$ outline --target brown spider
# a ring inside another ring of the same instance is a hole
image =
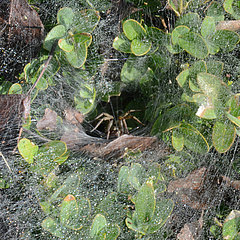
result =
[[[91,132],[95,131],[104,121],[108,121],[107,129],[106,130],[107,134],[107,138],[108,140],[111,132],[111,129],[114,128],[113,130],[117,130],[117,135],[118,137],[124,134],[129,134],[129,132],[126,120],[130,119],[134,119],[136,121],[140,124],[144,126],[144,124],[136,117],[131,114],[133,112],[140,111],[138,110],[130,110],[123,115],[118,117],[117,121],[115,121],[115,118],[111,115],[107,113],[104,112],[95,118],[95,120],[99,120],[99,121],[94,128],[94,129],[91,130]],[[116,126],[113,127],[114,121],[116,122]]]

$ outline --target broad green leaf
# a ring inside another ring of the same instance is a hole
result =
[[[140,38],[146,35],[146,31],[140,23],[135,20],[131,19],[127,19],[123,24],[123,31],[126,36],[129,40],[132,40],[136,38]]]
[[[190,107],[186,104],[180,104],[176,106],[167,110],[167,111],[161,114],[155,122],[153,126],[151,134],[155,135],[162,132],[163,131],[168,131],[181,125],[182,120],[183,120],[187,121],[193,113]]]
[[[43,229],[46,229],[44,230],[48,231],[55,236],[60,238],[63,239],[64,239],[65,235],[64,236],[64,231],[63,227],[52,218],[50,217],[47,218],[43,221],[41,225],[42,225]]]
[[[228,240],[239,240],[240,238],[240,211],[236,210],[232,210],[230,214],[229,214],[225,220],[225,221],[223,225],[222,233],[223,239]]]
[[[118,192],[127,193],[128,193],[130,189],[129,190],[130,185],[128,181],[129,172],[129,168],[126,166],[122,166],[120,169],[118,176],[118,183],[117,188]]]
[[[229,150],[233,143],[235,139],[236,135],[236,130],[233,124],[228,122],[223,123],[218,121],[214,124],[213,130],[212,137],[213,144],[217,151],[221,153],[223,153]]]
[[[172,142],[173,148],[177,151],[182,151],[184,146],[184,139],[183,135],[176,130],[173,130],[172,137]]]
[[[205,38],[207,38],[215,33],[216,29],[215,20],[213,17],[206,16],[203,21],[201,27],[201,35]]]
[[[85,83],[80,83],[80,89],[74,96],[74,101],[76,105],[76,109],[82,113],[82,114],[86,114],[90,112],[95,108],[96,102],[96,90],[93,85]]]
[[[194,152],[201,153],[199,154],[204,154],[208,152],[209,150],[209,145],[206,139],[205,138],[196,128],[189,124],[184,124],[178,129],[180,129],[184,137],[184,145],[189,149]]]
[[[95,29],[99,22],[100,18],[99,12],[93,9],[85,9],[76,14],[77,18],[78,19],[74,21],[75,25],[73,29],[72,27],[72,31],[75,33],[90,33]]]
[[[128,58],[128,59],[124,64],[121,71],[121,80],[126,83],[134,82],[138,82],[141,77],[145,74],[148,69],[149,64],[149,60],[147,56],[141,57],[143,58],[138,58],[133,55],[132,57]]]
[[[223,4],[223,6],[226,12],[230,13],[235,19],[239,20],[240,18],[240,11],[239,0],[225,0]]]
[[[222,74],[224,63],[220,61],[218,61],[210,60],[206,62],[207,68],[207,72],[218,77],[221,77],[222,75]]]
[[[14,83],[16,84],[13,84],[10,88],[8,92],[8,94],[22,94],[22,86],[18,83]]]
[[[96,237],[101,230],[107,226],[107,222],[105,217],[103,215],[99,214],[98,214],[94,217],[93,222],[90,229],[90,237],[94,238],[95,237]]]
[[[228,52],[229,51],[233,50],[239,42],[240,41],[240,37],[238,33],[228,30],[217,30],[215,34],[213,35],[211,39],[217,46],[223,50]]]
[[[207,11],[207,16],[214,17],[214,18],[216,22],[219,21],[224,21],[224,10],[222,6],[222,3],[215,1],[211,3]]]
[[[131,53],[131,43],[127,37],[126,39],[126,37],[123,33],[121,34],[117,37],[114,39],[113,44],[113,48],[121,52],[127,53]]]
[[[51,208],[52,206],[50,202],[46,201],[44,202],[39,202],[41,208],[44,213],[48,215],[51,213]]]
[[[239,119],[240,119],[240,94],[238,94],[240,93],[236,94],[232,96],[227,104],[229,107],[230,114]]]
[[[229,113],[227,112],[225,112],[225,113],[229,120],[239,127],[240,127],[240,121],[239,117],[235,117]]]
[[[148,228],[147,231],[148,234],[151,234],[159,230],[166,222],[169,217],[170,217],[174,207],[174,204],[172,200],[168,199],[163,199],[165,200],[157,201],[154,216],[150,223]]]
[[[61,157],[66,153],[67,149],[67,147],[65,143],[61,141],[55,140],[53,141],[49,141],[51,142],[46,143],[39,148],[38,154],[37,156],[38,160],[42,158],[46,158],[50,160],[57,161],[57,159]]]
[[[46,50],[51,51],[52,47],[56,40],[63,38],[66,35],[67,31],[66,33],[66,28],[62,25],[58,25],[51,29],[51,30],[47,35],[44,41],[44,42],[43,46]]]
[[[214,55],[220,51],[220,50],[219,46],[216,45],[212,39],[207,38],[206,40],[205,38],[205,41],[207,45],[209,51],[209,55],[210,54]]]
[[[98,232],[97,239],[103,239],[116,240],[120,234],[120,229],[118,225],[116,224],[109,224],[103,228]]]
[[[56,176],[55,171],[51,171],[53,172],[50,172],[46,178],[44,180],[44,185],[48,188],[52,188],[56,186],[58,177]]]
[[[189,73],[191,81],[196,84],[197,82],[196,83],[197,74],[201,72],[206,72],[207,70],[206,64],[205,61],[199,60],[201,61],[195,61],[193,65],[189,68]]]
[[[71,52],[74,48],[75,47],[71,44],[64,38],[65,39],[59,39],[58,44],[58,45],[63,51],[67,52]]]
[[[200,59],[203,59],[207,57],[209,53],[208,50],[206,43],[202,37],[198,34],[193,32],[189,32],[179,36],[178,42],[179,46],[193,56]]]
[[[197,94],[193,95],[193,98],[196,103],[198,103],[199,107],[197,112],[196,115],[201,118],[208,119],[215,119],[217,117],[215,113],[215,108],[212,101],[211,97],[208,96],[203,94]]]
[[[202,90],[194,84],[190,79],[189,81],[189,88],[194,92],[199,92]]]
[[[67,7],[64,7],[60,9],[57,14],[57,21],[59,25],[61,25],[65,26],[66,30],[68,31],[71,27],[72,23],[73,25],[74,14],[73,10],[71,8]]]
[[[86,43],[86,46],[89,47],[92,41],[92,35],[88,33],[76,33],[78,34],[74,34],[73,37],[76,45],[78,46],[82,44]]]
[[[133,39],[131,43],[131,50],[134,55],[138,56],[142,56],[148,53],[151,48],[152,44],[151,42],[147,40]]]
[[[221,87],[221,79],[220,79],[214,75],[207,73],[202,73],[204,72],[197,74],[197,81],[199,86],[206,95],[211,97],[214,98],[218,97],[219,92]]]
[[[184,34],[189,32],[190,30],[190,28],[186,26],[180,25],[181,26],[177,26],[172,32],[171,38],[172,40],[173,45],[179,44],[178,43],[179,39],[179,35],[180,36]]]
[[[79,44],[74,46],[74,50],[73,50],[70,52],[65,52],[66,57],[69,63],[75,68],[81,68],[85,62],[87,58],[87,47],[86,43],[82,43],[84,44]]]
[[[71,196],[70,194],[66,196],[61,204],[60,217],[61,223],[68,228],[75,230],[78,230],[82,228],[88,217],[90,208],[89,202],[85,199],[84,198],[76,199],[72,194]]]
[[[200,31],[201,21],[199,15],[196,13],[189,12],[189,13],[182,15],[178,20],[177,19],[176,26],[183,25],[189,27],[191,31],[197,32],[196,33]]]
[[[150,180],[143,184],[139,191],[137,195],[135,206],[135,218],[139,224],[143,224],[151,221],[152,218],[155,210],[156,202],[153,185],[153,182]]]
[[[143,166],[137,163],[133,163],[131,166],[130,170],[129,168],[128,180],[131,185],[137,190],[139,190],[143,181],[145,176],[144,172],[144,168],[142,167]]]
[[[20,140],[18,144],[18,149],[21,155],[29,164],[33,163],[33,160],[36,155],[38,151],[38,146],[31,142],[29,139],[24,138]]]

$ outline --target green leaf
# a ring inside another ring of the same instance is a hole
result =
[[[189,149],[194,152],[201,153],[199,154],[204,154],[208,152],[209,150],[209,145],[206,139],[205,138],[196,128],[189,124],[182,124],[182,125],[179,129],[184,137],[184,145]]]
[[[236,135],[236,130],[233,124],[227,122],[223,123],[218,121],[214,124],[212,136],[213,144],[217,151],[221,153],[223,153],[229,150],[233,143],[235,139]]]
[[[189,32],[190,30],[191,29],[186,26],[180,25],[181,26],[177,26],[172,32],[171,38],[172,40],[173,45],[174,45],[178,44],[179,38],[182,35]]]
[[[76,109],[82,113],[82,114],[86,114],[90,112],[94,109],[95,105],[96,95],[96,90],[92,84],[84,83],[80,83],[80,90],[74,96],[74,101],[76,105]]]
[[[81,68],[85,62],[87,58],[87,47],[86,43],[82,43],[84,44],[78,44],[74,46],[74,50],[73,50],[70,52],[65,52],[65,56],[66,56],[68,62],[75,68]]]
[[[180,87],[184,87],[183,86],[185,83],[189,75],[189,69],[187,69],[183,71],[176,77],[176,79]]]
[[[150,51],[152,44],[151,42],[147,40],[133,39],[131,43],[131,50],[134,55],[138,56],[142,56],[146,54]]]
[[[60,9],[57,14],[57,21],[59,25],[61,25],[65,26],[66,30],[69,30],[70,29],[72,24],[73,24],[74,14],[73,10],[71,8],[67,7],[64,7]]]
[[[174,11],[179,18],[180,14],[181,16],[183,12],[187,7],[189,2],[185,0],[178,0],[176,1],[172,0],[168,0],[168,4],[173,11]]]
[[[98,214],[94,217],[93,222],[90,229],[90,237],[92,237],[92,238],[96,237],[101,230],[105,227],[106,227],[107,223],[106,219],[103,215],[99,214]]]
[[[72,31],[75,33],[90,33],[95,29],[99,22],[100,18],[99,12],[93,9],[86,9],[81,11],[77,14],[77,20],[75,20],[75,25],[73,29],[72,27]]]
[[[29,139],[24,138],[20,140],[18,144],[18,149],[21,155],[29,164],[33,163],[33,160],[36,155],[38,151],[38,146],[31,142]]]
[[[202,72],[197,75],[197,80],[198,84],[204,93],[208,96],[215,98],[218,96],[221,86],[221,79],[220,79],[214,75],[207,73]]]
[[[229,120],[239,127],[240,127],[240,119],[236,117],[235,117],[229,113],[227,112],[225,112],[225,113]]]
[[[208,50],[206,43],[202,37],[198,34],[193,32],[189,32],[179,36],[178,42],[180,47],[182,48],[190,54],[195,57],[201,59],[203,59],[207,57],[209,53]]]
[[[214,34],[216,30],[215,19],[212,17],[206,16],[203,21],[201,27],[201,34],[204,38],[208,38],[208,37],[213,35]]]
[[[185,14],[178,19],[176,23],[176,26],[183,25],[189,27],[191,31],[193,31],[197,33],[197,31],[198,33],[201,25],[201,21],[199,15],[196,13],[188,12],[190,13]]]
[[[173,148],[177,151],[182,151],[184,146],[184,136],[182,134],[178,134],[180,133],[176,130],[173,130],[172,137],[172,142]]]
[[[61,204],[60,217],[61,223],[68,228],[75,230],[78,230],[82,228],[88,217],[90,210],[90,205],[88,200],[84,198],[81,198],[77,200],[74,196],[70,194],[66,196]]]
[[[143,181],[143,179],[145,176],[144,172],[144,168],[142,167],[143,166],[137,163],[133,163],[131,166],[130,170],[129,168],[128,179],[129,183],[137,190],[139,190]]]
[[[225,220],[225,221],[223,225],[222,232],[223,239],[230,240],[239,240],[240,234],[240,211],[236,210],[232,210],[230,214],[229,214]]]
[[[165,224],[167,220],[170,216],[173,210],[174,206],[174,204],[172,200],[168,199],[164,199],[164,200],[159,201],[156,203],[156,207],[153,219],[151,221],[147,230],[147,234],[151,234],[159,230]]]
[[[60,238],[64,239],[65,235],[64,234],[64,230],[61,225],[56,222],[53,218],[49,217],[47,218],[43,221],[41,225],[42,225],[43,229],[46,229],[44,230],[48,231],[55,236]]]
[[[108,225],[101,229],[98,234],[97,237],[98,240],[103,239],[116,240],[117,238],[120,234],[120,229],[118,225],[116,224],[108,224]]]
[[[118,176],[118,183],[117,188],[118,192],[127,193],[128,193],[130,189],[129,190],[130,185],[128,181],[129,172],[129,168],[126,166],[122,166],[120,169]]]
[[[239,1],[237,0],[225,0],[223,4],[223,6],[226,12],[230,13],[235,19],[239,20],[240,18],[240,12]]]
[[[113,44],[113,48],[121,52],[127,53],[131,53],[131,43],[127,37],[126,39],[126,37],[123,33],[121,34],[117,37],[114,39]]]
[[[22,86],[18,83],[14,83],[16,84],[13,84],[10,88],[8,92],[8,94],[22,94]]]
[[[125,83],[138,82],[141,77],[147,72],[149,64],[149,58],[146,56],[140,58],[133,55],[129,58],[128,59],[124,64],[121,71],[121,80]]]
[[[207,68],[207,72],[218,77],[221,77],[222,75],[222,74],[224,63],[220,61],[218,61],[210,60],[206,62]]]
[[[74,48],[75,47],[71,44],[65,39],[59,39],[58,44],[58,45],[63,51],[67,52],[71,52]]]
[[[66,28],[62,25],[58,25],[51,29],[51,30],[47,35],[44,41],[44,42],[43,46],[46,50],[51,51],[52,47],[56,40],[63,38],[66,35],[67,31],[66,33]]]
[[[221,3],[215,1],[211,3],[207,11],[207,16],[213,17],[217,23],[218,20],[219,21],[224,21],[224,10]]]
[[[127,19],[123,24],[123,31],[126,36],[129,40],[132,40],[136,38],[140,38],[146,35],[146,31],[140,23],[135,20],[131,19]]]
[[[215,34],[213,35],[211,39],[214,43],[216,45],[224,51],[228,52],[233,50],[239,42],[240,41],[240,37],[238,33],[228,30],[217,30]]]
[[[156,202],[153,185],[153,182],[150,180],[143,184],[139,191],[137,195],[135,206],[135,219],[137,220],[138,224],[143,224],[151,221],[152,218],[155,210]]]

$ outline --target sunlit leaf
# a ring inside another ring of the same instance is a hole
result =
[[[156,205],[156,201],[154,192],[153,183],[152,181],[148,181],[144,184],[143,184],[139,191],[137,195],[135,206],[135,218],[139,224],[143,224],[148,222],[151,221],[152,218],[155,210]]]
[[[183,135],[176,130],[173,130],[172,137],[172,144],[174,149],[178,151],[182,151],[184,146],[184,139]]]
[[[133,54],[137,56],[141,56],[147,54],[151,48],[152,43],[151,42],[147,40],[133,39],[131,43],[131,50]]]
[[[123,34],[120,34],[119,36],[114,39],[113,44],[113,48],[114,48],[119,51],[126,53],[131,53],[131,43],[128,38],[125,38],[127,37]]]
[[[131,166],[130,170],[129,168],[128,180],[131,185],[136,189],[139,190],[141,186],[144,176],[145,177],[144,173],[144,169],[141,165],[137,163],[133,163]]]
[[[240,12],[239,1],[237,0],[225,0],[223,4],[223,6],[226,12],[230,13],[234,18],[239,20],[240,18]]]
[[[214,17],[215,21],[224,21],[224,10],[221,3],[219,2],[215,1],[211,3],[207,11],[207,16]]]
[[[216,29],[215,20],[213,17],[206,16],[203,21],[201,27],[201,35],[205,38],[207,38],[215,33]]]
[[[43,229],[46,229],[44,230],[48,231],[55,236],[60,238],[64,238],[65,234],[64,236],[64,228],[52,218],[50,217],[47,218],[43,221],[41,225],[42,225]]]
[[[238,240],[240,235],[240,211],[236,210],[232,210],[225,220],[223,225],[222,234],[224,240]]]
[[[66,30],[69,30],[71,26],[73,23],[74,13],[72,9],[68,7],[64,7],[60,9],[57,14],[57,20],[59,25],[61,25],[65,26]]]
[[[233,124],[228,122],[223,123],[218,121],[214,124],[212,136],[213,144],[217,151],[221,153],[223,153],[229,150],[233,143],[235,139],[236,135],[236,130]]]
[[[179,86],[183,87],[183,85],[184,85],[186,81],[188,76],[189,76],[189,69],[187,69],[183,71],[176,77],[177,83],[178,81]]]
[[[98,214],[94,217],[93,222],[90,229],[90,237],[92,237],[92,238],[96,237],[101,230],[105,227],[107,226],[107,222],[105,217],[103,215],[99,214]]]
[[[203,59],[207,57],[209,53],[208,50],[206,43],[202,37],[198,34],[193,32],[189,32],[179,36],[178,42],[179,46],[193,56],[200,59]]]
[[[71,52],[74,48],[75,47],[71,44],[65,39],[59,39],[58,44],[61,49],[66,52]]]
[[[47,35],[44,41],[44,42],[43,46],[46,50],[51,51],[52,47],[56,40],[63,38],[66,34],[66,28],[62,25],[58,25],[51,29],[51,30]]]
[[[126,36],[129,40],[132,40],[139,37],[140,38],[146,35],[146,31],[140,23],[135,20],[131,19],[127,19],[123,24],[123,31]]]
[[[14,83],[16,84],[13,84],[10,88],[8,92],[8,94],[22,94],[22,86],[18,83]]]
[[[175,44],[173,45],[178,44],[179,39],[179,35],[180,36],[184,34],[189,32],[190,30],[190,28],[186,26],[180,25],[181,26],[177,26],[172,32],[172,36],[171,34],[172,43]]]
[[[20,140],[18,144],[18,149],[23,158],[30,164],[33,163],[33,160],[36,155],[38,151],[38,146],[36,145],[28,139],[24,138]]]
[[[235,117],[229,113],[227,112],[225,112],[225,113],[229,120],[239,127],[240,127],[240,119],[236,117]]]

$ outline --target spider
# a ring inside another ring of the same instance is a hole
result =
[[[126,120],[130,119],[134,119],[136,121],[140,124],[144,126],[144,124],[136,117],[131,114],[133,112],[140,111],[138,110],[130,110],[123,115],[118,117],[117,121],[115,121],[115,118],[111,115],[107,113],[104,112],[95,118],[95,120],[99,120],[99,121],[96,125],[91,131],[92,132],[96,130],[104,121],[108,121],[107,129],[106,130],[107,134],[107,138],[108,140],[111,132],[111,128],[113,127],[114,121],[116,122],[116,126],[114,126],[114,130],[117,130],[117,135],[118,137],[124,134],[129,134],[129,132]]]

